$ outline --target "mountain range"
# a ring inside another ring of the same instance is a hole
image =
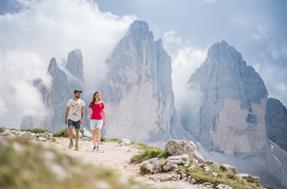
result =
[[[287,151],[287,140],[286,136],[287,110],[279,100],[269,97],[263,81],[258,73],[244,60],[242,56],[234,47],[223,41],[214,44],[209,48],[206,60],[190,77],[186,84],[188,98],[182,107],[176,110],[171,76],[172,72],[171,59],[163,47],[160,39],[156,41],[146,21],[135,20],[130,26],[127,32],[114,48],[106,63],[109,71],[105,80],[101,83],[99,88],[103,94],[103,98],[106,103],[107,119],[107,126],[104,131],[106,135],[132,139],[145,142],[164,141],[170,138],[177,138],[197,141],[202,153],[205,157],[221,163],[229,163],[235,166],[241,171],[260,176],[262,182],[281,188],[287,187]],[[21,128],[41,127],[51,131],[55,131],[65,128],[63,117],[66,101],[71,97],[73,89],[78,88],[85,89],[84,63],[81,51],[77,49],[70,52],[64,65],[59,65],[54,57],[50,60],[48,71],[52,79],[52,85],[48,87],[44,85],[42,81],[38,79],[33,82],[34,86],[40,91],[48,112],[45,118],[34,116],[25,117],[22,121]],[[88,103],[90,99],[83,99]]]

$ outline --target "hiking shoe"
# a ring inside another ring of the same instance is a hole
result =
[[[99,146],[98,145],[94,145],[93,150],[93,152],[95,152],[99,150]]]
[[[77,143],[75,146],[75,151],[78,151],[79,149],[79,145]]]
[[[70,142],[68,148],[73,148],[73,140],[70,140]]]

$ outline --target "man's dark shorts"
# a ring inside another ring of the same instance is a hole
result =
[[[80,129],[80,119],[79,121],[75,121],[68,119],[68,128],[74,127],[76,129]]]

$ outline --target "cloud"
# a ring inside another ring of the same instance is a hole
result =
[[[186,89],[186,85],[189,78],[196,69],[200,67],[201,63],[203,63],[206,57],[207,53],[207,49],[196,48],[192,46],[192,44],[188,41],[183,40],[181,37],[177,36],[175,31],[169,31],[164,34],[163,42],[165,47],[171,56],[172,62],[172,75],[173,87],[175,95],[175,102],[177,107],[180,107],[181,105],[189,95]]]
[[[275,98],[279,99],[286,107],[287,105],[287,90],[286,75],[287,69],[283,67],[278,67],[271,64],[261,64],[259,63],[255,65],[255,68],[259,73],[261,75],[264,82],[268,89],[269,96]]]
[[[32,85],[33,79],[40,78],[44,80],[47,85],[49,85],[50,79],[46,73],[50,57],[56,57],[59,63],[66,57],[68,52],[76,48],[81,49],[84,57],[84,70],[88,86],[95,87],[105,75],[106,69],[103,63],[119,39],[123,36],[129,25],[136,18],[132,16],[123,16],[119,17],[108,12],[101,12],[95,3],[91,4],[87,1],[83,0],[51,0],[47,1],[27,0],[18,0],[25,7],[16,13],[0,15],[0,85],[1,92],[0,97],[0,107],[1,124],[16,128],[23,116],[37,112],[45,112],[45,108],[37,91]]]

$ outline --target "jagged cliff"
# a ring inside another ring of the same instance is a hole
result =
[[[103,82],[100,88],[103,92],[104,98],[106,100],[107,108],[108,122],[106,130],[107,135],[137,139],[143,141],[160,140],[166,138],[170,135],[170,130],[174,116],[174,98],[171,77],[171,65],[170,58],[162,46],[161,40],[155,41],[153,34],[150,30],[146,22],[137,20],[132,23],[127,33],[119,42],[114,49],[111,55],[106,61],[109,71],[107,79]]]
[[[202,145],[209,149],[220,151],[231,154],[236,153],[254,153],[262,151],[266,144],[265,123],[264,117],[265,113],[267,98],[267,92],[262,80],[252,67],[247,65],[235,48],[222,41],[211,46],[208,51],[208,55],[206,61],[202,65],[190,78],[187,84],[190,91],[194,91],[200,94],[198,99],[190,99],[190,101],[198,100],[199,105],[195,110],[192,106],[189,111],[189,118],[191,123],[187,120],[183,120],[183,124],[191,124],[187,128],[197,139]]]
[[[266,128],[265,117],[268,93],[262,80],[257,72],[244,61],[240,53],[226,42],[222,41],[211,46],[208,51],[208,55],[205,61],[192,75],[187,83],[188,93],[190,97],[186,103],[186,106],[181,109],[183,126],[190,136],[189,138],[196,138],[200,143],[205,151],[206,157],[222,163],[225,162],[235,165],[242,171],[246,171],[252,174],[260,175],[263,181],[269,183],[282,185],[286,185],[287,170],[284,162],[287,162],[287,152],[268,140]],[[191,102],[197,101],[194,107]]]
[[[285,106],[278,100],[274,98],[269,98],[267,102],[266,121],[266,123],[268,138],[286,151],[287,149],[287,110]]]
[[[67,127],[64,125],[63,118],[67,100],[72,97],[74,89],[78,88],[83,89],[84,85],[83,64],[83,60],[82,55],[80,50],[77,49],[72,51],[68,55],[67,60],[62,68],[60,67],[55,58],[51,58],[48,68],[48,72],[51,77],[51,86],[45,86],[41,79],[34,80],[33,84],[40,92],[42,96],[43,101],[46,107],[47,114],[44,118],[40,118],[35,115],[28,116],[23,119],[20,128],[28,128],[39,127],[44,128],[50,131],[57,131]]]

